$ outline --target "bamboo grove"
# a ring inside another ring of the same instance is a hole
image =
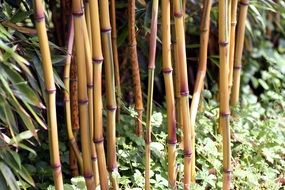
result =
[[[122,107],[122,97],[120,75],[120,64],[118,58],[118,51],[116,21],[116,0],[98,0],[72,0],[72,14],[70,14],[66,47],[67,51],[63,77],[65,87],[64,91],[65,113],[67,132],[70,145],[70,163],[73,175],[83,175],[88,190],[92,190],[98,187],[102,189],[119,189],[118,175],[120,168],[117,162],[116,137],[116,131],[117,125],[120,121],[120,111]],[[183,167],[183,177],[184,189],[190,189],[191,184],[196,182],[195,160],[198,155],[195,154],[195,124],[207,70],[209,37],[213,0],[203,0],[200,25],[200,46],[198,66],[193,95],[190,101],[189,96],[188,77],[185,26],[185,15],[186,1],[176,0],[154,0],[150,2],[152,7],[148,45],[148,67],[147,100],[144,108],[140,72],[137,48],[136,27],[140,27],[136,22],[136,0],[128,0],[128,48],[135,103],[135,109],[138,114],[133,128],[137,136],[145,139],[145,163],[141,163],[145,168],[145,189],[152,189],[150,181],[151,166],[152,118],[154,83],[158,37],[161,37],[162,53],[162,69],[166,94],[167,126],[165,126],[168,134],[167,140],[168,168],[168,181],[170,189],[177,189],[177,145],[182,144],[184,158]],[[218,0],[219,62],[219,92],[220,114],[219,118],[220,132],[223,138],[223,189],[231,189],[232,166],[231,162],[230,106],[238,106],[239,98],[241,64],[245,31],[245,24],[249,0]],[[39,38],[46,89],[48,117],[51,167],[53,171],[54,183],[57,190],[63,190],[63,179],[61,171],[56,118],[55,89],[51,60],[45,23],[44,7],[41,0],[34,0],[35,20]],[[177,131],[181,127],[182,133],[178,140]],[[104,123],[103,115],[104,109],[106,113],[106,123]],[[105,91],[106,101],[102,98]],[[145,117],[142,116],[146,107]],[[160,30],[161,36],[157,35]]]

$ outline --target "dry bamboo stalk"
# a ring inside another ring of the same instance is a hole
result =
[[[171,38],[170,33],[171,35],[170,26],[170,0],[162,0],[162,12],[161,10],[162,17],[162,46],[163,66],[163,70],[165,85],[166,93],[167,115],[168,140],[168,177],[169,187],[172,189],[176,189],[176,141],[177,143],[176,134],[176,124],[175,111],[174,92],[172,72],[171,57]]]
[[[231,13],[230,30],[230,47],[229,64],[229,92],[231,95],[231,90],[233,82],[233,71],[234,61],[235,43],[236,32],[237,14],[237,10],[238,0],[233,0],[232,4],[231,5]]]
[[[40,49],[44,74],[45,85],[46,89],[47,97],[47,112],[48,124],[49,128],[48,132],[50,152],[50,163],[53,170],[53,177],[56,190],[63,190],[63,179],[61,169],[58,140],[57,124],[56,109],[56,89],[54,80],[52,64],[51,59],[49,46],[46,27],[45,24],[45,16],[43,6],[41,0],[34,0],[34,4],[35,18],[36,26],[39,38]]]
[[[233,83],[233,89],[231,99],[231,104],[232,106],[236,106],[237,105],[239,100],[240,82],[240,78],[242,63],[241,65],[243,48],[244,43],[245,29],[245,25],[247,16],[247,12],[249,3],[249,0],[242,0],[239,2],[240,8],[238,21],[237,34],[236,48],[235,51],[234,59],[233,78],[234,76]]]
[[[230,189],[231,179],[231,158],[230,135],[230,130],[229,119],[230,115],[229,102],[228,83],[229,57],[229,32],[228,23],[229,19],[228,4],[228,0],[220,0],[219,3],[219,41],[220,61],[219,84],[220,93],[219,91],[220,101],[220,128],[222,132],[223,140],[223,189],[226,190]]]
[[[151,136],[152,128],[151,126],[152,110],[153,93],[154,79],[155,62],[156,54],[156,48],[157,28],[158,6],[159,1],[157,0],[153,0],[152,3],[152,17],[151,21],[150,38],[149,53],[148,74],[148,87],[147,108],[146,128],[145,143],[145,188],[146,190],[150,190],[150,173],[151,151],[150,147],[151,143]]]
[[[200,99],[201,93],[203,89],[207,66],[208,43],[209,39],[210,21],[210,15],[212,4],[212,0],[204,0],[203,5],[203,11],[201,20],[200,31],[200,46],[199,59],[199,63],[195,84],[194,91],[191,103],[190,114],[191,125],[194,128]],[[195,151],[193,151],[192,164],[192,181],[195,181]],[[196,149],[195,148],[195,131],[193,131],[193,137],[192,150]]]
[[[103,129],[102,116],[102,91],[101,82],[102,74],[101,76],[103,58],[101,46],[100,23],[99,19],[98,0],[90,0],[90,6],[91,26],[91,30],[93,35],[92,38],[92,46],[97,48],[93,48],[92,52],[93,70],[93,79],[94,85],[93,92],[94,100],[93,104],[94,108],[94,133],[93,138],[96,148],[98,159],[99,176],[100,184],[101,189],[104,190],[108,189],[108,175],[106,165],[104,145]]]
[[[191,174],[192,168],[191,170],[192,147],[191,142],[192,132],[190,120],[189,101],[189,94],[188,83],[187,68],[186,55],[185,38],[184,25],[183,6],[179,0],[175,0],[173,3],[173,11],[175,23],[175,28],[177,48],[177,55],[180,79],[180,90],[181,100],[180,104],[182,113],[183,132],[184,154],[184,189],[189,189],[191,181]]]
[[[115,83],[113,55],[111,39],[111,29],[109,13],[109,0],[103,0],[99,2],[100,8],[100,16],[101,32],[102,38],[103,52],[105,68],[106,84],[107,106],[107,168],[109,172],[112,186],[112,189],[118,189],[117,172],[117,167],[116,144],[116,110],[117,108],[115,92]]]
[[[81,141],[82,148],[83,166],[83,174],[85,179],[86,185],[88,190],[94,190],[95,188],[94,178],[92,169],[90,139],[91,139],[90,135],[89,122],[88,106],[87,83],[87,78],[86,73],[87,75],[86,64],[86,53],[84,45],[85,45],[84,36],[81,34],[84,33],[84,28],[86,24],[84,21],[84,17],[80,0],[73,0],[73,12],[75,32],[75,39],[76,57],[76,61],[78,65],[78,80],[79,100],[78,98],[79,104],[80,123]]]
[[[74,38],[74,32],[73,17],[71,17],[70,27],[68,35],[67,54],[64,71],[64,83],[65,87],[64,96],[65,107],[66,121],[68,136],[70,145],[72,148],[80,167],[80,170],[82,170],[83,164],[81,155],[73,133],[71,120],[71,116],[70,97],[70,67],[71,63],[73,46]]]
[[[118,53],[117,40],[117,36],[116,17],[116,8],[115,6],[116,2],[115,0],[111,0],[110,6],[111,12],[111,23],[112,33],[111,31],[112,37],[112,46],[113,50],[114,68],[115,76],[116,94],[117,106],[116,115],[116,119],[118,123],[120,120],[120,111],[122,94],[121,94],[120,75],[120,70],[118,58]]]
[[[134,88],[135,94],[135,108],[138,113],[136,132],[137,136],[142,136],[143,133],[142,124],[143,102],[142,98],[141,85],[140,75],[137,54],[137,44],[136,40],[135,21],[135,0],[129,0],[128,7],[128,20],[129,40],[129,51],[131,67],[132,71],[132,75],[135,89]]]

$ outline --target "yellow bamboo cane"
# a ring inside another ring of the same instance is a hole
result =
[[[100,6],[100,18],[101,30],[103,50],[104,62],[105,66],[106,84],[107,106],[107,166],[110,176],[112,187],[112,189],[118,189],[117,172],[117,167],[116,144],[116,110],[117,108],[115,92],[115,83],[114,68],[113,55],[111,39],[111,29],[109,13],[109,0],[101,0],[99,4]]]
[[[88,103],[87,83],[86,58],[84,35],[82,35],[84,32],[84,28],[86,24],[84,21],[84,17],[80,0],[73,0],[73,14],[74,18],[75,36],[76,60],[78,67],[78,78],[79,86],[78,84],[79,94],[79,104],[80,124],[81,140],[83,160],[83,174],[85,179],[86,185],[88,190],[94,190],[95,188],[94,178],[92,169],[90,139],[91,139],[90,134],[89,122]]]
[[[187,68],[186,55],[185,38],[184,25],[183,6],[180,0],[173,0],[173,11],[175,23],[175,28],[177,48],[177,55],[180,79],[180,90],[181,100],[180,104],[182,113],[181,112],[182,117],[183,129],[184,156],[184,188],[185,190],[190,188],[191,178],[191,170],[192,172],[191,165],[192,151],[191,138],[193,138],[192,133],[193,129],[191,129],[190,117],[189,102],[189,94],[188,83]]]
[[[219,91],[220,101],[220,128],[222,132],[223,140],[223,190],[230,190],[231,178],[231,158],[230,135],[230,130],[229,119],[230,115],[229,104],[228,81],[229,59],[229,30],[228,26],[229,19],[228,4],[228,0],[219,0],[219,42],[220,62],[219,83],[219,87],[220,93]]]
[[[116,90],[116,98],[117,102],[116,119],[118,123],[120,121],[121,97],[122,99],[120,80],[120,70],[118,56],[117,37],[116,17],[116,2],[115,0],[111,0],[110,6],[111,12],[111,16],[112,40],[112,44],[114,63],[115,80]]]
[[[167,115],[168,140],[168,176],[169,188],[176,189],[176,141],[177,143],[176,134],[176,124],[175,111],[174,92],[172,72],[171,57],[171,41],[170,32],[171,34],[170,27],[170,0],[162,0],[162,7],[161,11],[162,17],[162,46],[163,66],[163,70],[165,85],[166,93]]]
[[[48,130],[50,153],[50,162],[53,172],[53,177],[56,190],[63,190],[63,179],[62,175],[60,157],[59,153],[58,136],[57,128],[56,105],[56,89],[54,80],[52,64],[51,59],[49,46],[46,27],[45,24],[45,16],[43,6],[41,0],[34,0],[35,19],[37,31],[38,32],[40,48],[41,55],[43,68],[45,84],[47,95],[47,112],[48,124],[49,130]]]
[[[237,105],[239,100],[240,82],[240,78],[242,63],[241,65],[243,48],[244,43],[245,29],[245,25],[246,21],[247,13],[248,8],[249,0],[241,0],[239,4],[240,5],[240,9],[238,21],[237,34],[236,48],[234,58],[234,65],[233,78],[234,76],[233,85],[231,100],[231,104],[232,106],[236,106]]]
[[[207,59],[209,35],[210,25],[210,15],[212,4],[212,0],[204,0],[203,5],[203,11],[201,20],[200,31],[200,46],[199,59],[199,63],[195,84],[194,91],[191,103],[190,113],[191,117],[191,125],[194,128],[200,99],[201,93],[203,89],[207,66]],[[195,181],[195,151],[193,151],[192,168],[192,181]],[[194,150],[195,146],[195,133],[193,130],[193,136],[194,136],[192,145],[192,150]]]
[[[233,74],[234,58],[236,34],[236,28],[237,18],[236,20],[237,14],[237,10],[238,0],[233,0],[232,4],[231,5],[231,13],[230,30],[230,47],[229,64],[229,92],[231,95],[231,90],[233,82]]]
[[[102,66],[103,58],[101,44],[100,26],[99,15],[98,4],[98,0],[90,0],[90,6],[91,26],[91,30],[93,35],[92,38],[92,46],[97,48],[93,48],[92,52],[93,70],[93,77],[94,87],[93,91],[94,99],[94,134],[93,138],[96,148],[98,159],[99,176],[101,189],[104,190],[108,189],[108,175],[106,166],[106,162],[104,146],[103,128],[102,117],[102,86],[101,82],[102,74],[101,75],[102,70]]]

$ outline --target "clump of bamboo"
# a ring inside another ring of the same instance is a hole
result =
[[[120,73],[118,57],[117,39],[117,35],[116,18],[116,2],[115,0],[111,0],[110,6],[111,12],[111,24],[112,32],[111,30],[112,36],[112,45],[113,51],[114,67],[115,77],[116,93],[117,107],[116,114],[116,118],[119,123],[120,117],[120,110],[122,94],[121,93],[120,77]]]
[[[162,10],[161,12],[162,16],[162,42],[163,70],[165,85],[166,93],[167,115],[168,140],[168,175],[169,187],[172,189],[176,189],[176,141],[177,143],[176,134],[176,122],[175,111],[174,92],[172,72],[171,57],[171,40],[170,33],[171,35],[170,26],[170,0],[162,0]]]
[[[106,165],[104,145],[103,129],[102,116],[102,86],[101,82],[102,74],[101,76],[102,68],[102,64],[103,60],[101,44],[100,26],[99,15],[98,4],[98,0],[90,0],[90,5],[91,27],[91,31],[93,35],[92,38],[92,46],[97,48],[92,49],[93,74],[93,82],[94,86],[93,91],[94,100],[93,104],[94,108],[94,131],[93,140],[95,144],[98,158],[99,178],[100,182],[100,186],[102,190],[108,189],[108,177]]]
[[[68,136],[70,145],[72,149],[71,151],[74,153],[79,164],[80,170],[82,170],[82,158],[76,142],[75,136],[74,136],[72,127],[70,99],[70,67],[72,58],[72,54],[74,38],[74,30],[73,17],[71,17],[70,27],[68,37],[67,54],[65,63],[64,74],[64,82],[65,88],[64,95],[65,109],[66,121]]]
[[[156,46],[157,28],[158,6],[158,0],[153,0],[152,3],[152,16],[151,23],[150,38],[149,53],[148,74],[148,86],[147,107],[147,112],[146,125],[145,146],[145,188],[146,190],[150,190],[150,170],[151,152],[150,148],[151,142],[151,130],[152,132],[151,123],[153,94],[154,78],[155,63],[156,53]]]
[[[230,115],[229,104],[228,81],[229,59],[229,30],[228,26],[229,12],[227,11],[228,5],[228,0],[220,0],[219,3],[219,42],[220,62],[219,83],[220,109],[220,128],[222,132],[223,140],[223,189],[230,189],[231,179],[231,157],[230,136],[230,130],[229,119]]]
[[[184,189],[189,189],[191,180],[191,173],[192,169],[191,168],[192,151],[191,139],[192,135],[192,131],[190,123],[189,98],[188,80],[187,71],[186,53],[185,40],[184,24],[183,13],[183,6],[179,0],[175,0],[173,3],[173,11],[175,23],[175,28],[177,48],[177,55],[180,79],[180,90],[181,100],[180,104],[182,113],[181,112],[182,117],[183,129],[184,156]]]
[[[201,23],[200,28],[200,46],[199,59],[199,63],[195,84],[194,91],[191,103],[190,113],[191,125],[194,129],[196,117],[198,110],[198,109],[201,93],[203,89],[207,66],[208,41],[209,41],[210,19],[210,15],[212,4],[212,0],[204,0],[203,5],[203,10]],[[192,180],[196,179],[195,178],[195,151],[193,151],[192,164]],[[193,130],[193,137],[192,150],[194,150],[195,146],[195,134]]]
[[[83,174],[86,182],[87,190],[95,189],[94,177],[93,175],[91,158],[90,135],[89,122],[88,124],[89,119],[88,106],[87,84],[86,69],[86,50],[84,46],[85,45],[84,36],[84,28],[86,27],[86,23],[84,21],[84,17],[80,0],[73,0],[73,14],[74,18],[75,36],[76,60],[78,67],[78,74],[79,104],[80,125],[81,139],[82,148],[83,166]]]
[[[107,105],[107,140],[108,138],[107,145],[107,168],[109,172],[112,185],[112,189],[118,189],[117,174],[116,176],[117,168],[116,143],[116,112],[117,106],[116,104],[115,87],[113,53],[112,49],[111,36],[111,29],[109,13],[109,0],[101,0],[100,3],[100,19],[103,50],[104,61],[105,67],[106,85]]]
[[[231,100],[231,104],[232,106],[236,106],[237,105],[239,100],[240,82],[240,77],[242,64],[241,63],[242,59],[242,55],[244,42],[245,30],[245,26],[248,8],[249,0],[241,0],[239,3],[240,7],[239,14],[237,32],[237,36],[236,47],[235,52],[234,59],[233,78],[234,76],[233,82],[233,86]]]
[[[49,46],[45,23],[45,16],[43,6],[41,0],[34,0],[35,20],[37,30],[39,38],[40,50],[42,58],[43,69],[44,75],[45,84],[47,96],[47,114],[49,130],[48,129],[49,134],[50,160],[51,166],[53,170],[53,177],[56,190],[63,190],[63,181],[61,169],[60,157],[59,153],[58,136],[57,128],[56,107],[56,89],[54,79],[51,59]]]
[[[233,82],[233,74],[234,58],[236,34],[236,28],[237,18],[236,20],[237,14],[237,10],[238,0],[233,0],[231,6],[231,13],[230,30],[230,46],[229,63],[229,93],[231,93],[231,90]]]
[[[143,103],[142,98],[141,85],[139,67],[137,56],[137,44],[136,40],[135,21],[135,0],[129,0],[128,7],[128,20],[129,40],[129,52],[131,65],[133,80],[135,89],[135,108],[138,113],[136,132],[137,136],[141,136],[143,131],[142,128],[142,123]]]

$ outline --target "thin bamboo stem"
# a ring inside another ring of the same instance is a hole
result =
[[[233,1],[231,5],[231,13],[230,30],[230,47],[229,64],[229,92],[231,95],[231,90],[233,83],[233,74],[234,58],[235,48],[236,32],[237,14],[237,10],[238,0],[231,0]]]
[[[168,177],[169,187],[172,189],[176,189],[176,141],[177,143],[176,134],[176,124],[175,111],[174,92],[172,72],[171,57],[171,40],[170,33],[171,35],[170,24],[170,0],[162,0],[162,12],[161,10],[162,17],[162,46],[163,66],[163,70],[165,85],[166,93],[167,115],[168,140]]]
[[[229,32],[228,23],[229,19],[228,4],[228,0],[219,0],[219,41],[220,61],[219,84],[220,93],[219,91],[220,101],[220,128],[222,132],[223,140],[223,190],[230,190],[231,178],[231,157],[230,136],[230,130],[229,119],[230,115],[229,104],[228,81],[229,59],[228,60],[229,52]]]
[[[88,33],[88,37],[89,41],[90,42],[92,41],[91,24],[90,11],[90,5],[89,0],[85,0],[85,12],[84,10],[86,24]],[[92,52],[92,43],[90,43],[89,42],[90,47],[90,50],[88,51]]]
[[[245,26],[248,8],[249,2],[249,0],[242,0],[239,2],[240,8],[238,21],[237,34],[236,48],[235,52],[234,59],[233,78],[234,76],[233,83],[233,90],[231,98],[231,104],[232,106],[236,106],[237,105],[239,101],[240,82],[240,78],[242,63],[241,65],[244,42],[245,30]]]
[[[137,136],[142,136],[143,132],[142,125],[141,120],[142,122],[143,105],[141,88],[141,84],[139,68],[137,53],[136,30],[135,32],[135,0],[129,0],[128,7],[128,20],[129,40],[129,50],[130,60],[132,72],[133,81],[135,89],[134,88],[135,94],[135,108],[138,113],[136,132]]]
[[[201,93],[203,89],[207,66],[208,43],[209,39],[210,21],[210,15],[212,4],[212,0],[204,0],[203,5],[203,11],[201,20],[200,31],[200,44],[199,59],[199,63],[195,84],[194,91],[191,103],[190,113],[191,125],[194,128],[200,100]],[[195,181],[195,151],[193,151],[192,168],[192,181]],[[194,136],[192,145],[192,150],[196,149],[195,148],[195,133],[193,130],[193,136]]]
[[[99,2],[100,8],[100,18],[101,30],[103,50],[103,55],[105,59],[104,61],[105,67],[106,84],[107,106],[107,168],[109,172],[110,180],[111,178],[112,189],[118,189],[117,172],[117,167],[116,144],[116,110],[117,108],[115,92],[115,85],[114,66],[112,46],[111,39],[111,29],[109,13],[109,0],[103,0]]]
[[[187,66],[186,55],[185,38],[184,25],[183,6],[179,0],[175,0],[173,3],[173,11],[175,23],[175,28],[177,48],[177,55],[180,79],[180,90],[181,100],[180,104],[182,113],[181,112],[182,117],[183,129],[184,156],[184,189],[190,189],[191,177],[191,171],[192,171],[191,167],[192,151],[191,138],[193,138],[192,133],[193,129],[191,129],[190,117],[189,104],[189,97]]]
[[[111,14],[111,24],[112,32],[111,30],[112,40],[113,55],[114,63],[115,78],[116,92],[116,97],[117,103],[116,118],[117,122],[121,121],[120,120],[121,99],[122,97],[120,81],[120,69],[118,57],[117,37],[116,16],[116,2],[115,0],[111,0],[110,4]]]
[[[49,128],[48,132],[50,152],[50,162],[53,172],[53,177],[56,190],[63,190],[63,180],[61,168],[58,140],[57,124],[56,109],[56,89],[54,80],[53,71],[50,52],[46,28],[45,23],[45,16],[43,6],[41,0],[34,0],[35,19],[36,25],[37,30],[39,38],[40,49],[44,74],[45,85],[47,94],[47,112],[48,124]]]
[[[89,124],[91,147],[91,153],[92,167],[95,179],[95,182],[96,188],[99,184],[98,165],[97,160],[97,156],[95,144],[93,143],[94,125],[94,112],[93,108],[94,104],[93,97],[93,90],[94,86],[93,81],[93,69],[92,62],[91,47],[88,34],[89,34],[89,32],[86,23],[86,25],[83,25],[83,29],[84,43],[86,59],[87,79],[87,85],[88,101],[89,99],[88,106],[89,120]],[[90,24],[90,36],[91,34],[91,23],[88,24]],[[84,22],[86,22],[85,18],[83,17],[84,18]],[[88,13],[89,17],[91,16]],[[88,5],[89,7],[89,2]],[[92,35],[91,38],[92,40]]]
[[[73,11],[75,31],[75,37],[76,57],[76,61],[78,65],[78,78],[79,86],[78,84],[79,96],[79,107],[80,121],[81,143],[82,147],[83,165],[83,170],[84,168],[83,174],[85,179],[86,185],[88,190],[94,190],[95,188],[94,178],[92,169],[90,139],[91,139],[90,134],[89,122],[88,103],[87,82],[87,78],[86,73],[87,75],[86,64],[86,50],[84,46],[85,44],[84,35],[81,34],[84,33],[84,27],[86,27],[86,23],[84,21],[84,17],[80,0],[73,0]]]
[[[74,37],[74,30],[73,17],[71,17],[70,27],[68,35],[67,54],[64,71],[64,83],[65,87],[64,96],[65,108],[66,122],[68,135],[70,146],[71,146],[76,157],[76,160],[78,160],[79,165],[81,172],[83,167],[82,158],[80,152],[73,133],[71,119],[71,115],[70,96],[70,68],[72,56]]]
[[[146,128],[145,143],[145,188],[146,190],[150,190],[150,177],[151,163],[150,165],[151,159],[151,151],[150,147],[151,143],[151,136],[152,128],[151,124],[152,112],[153,90],[154,82],[154,73],[155,67],[156,49],[157,27],[158,7],[159,1],[157,0],[153,0],[152,3],[152,17],[151,21],[150,38],[149,53],[148,74],[148,87],[147,108]]]
[[[93,81],[94,85],[93,92],[94,100],[93,104],[94,108],[94,133],[93,138],[96,148],[98,159],[99,177],[101,190],[105,190],[108,189],[108,176],[106,164],[104,145],[103,129],[102,116],[102,86],[101,82],[102,74],[101,75],[102,70],[102,66],[103,58],[101,44],[100,26],[99,15],[98,4],[98,0],[90,0],[90,6],[91,26],[91,30],[93,35],[92,40],[92,46],[97,48],[93,48],[92,52],[93,70]]]

